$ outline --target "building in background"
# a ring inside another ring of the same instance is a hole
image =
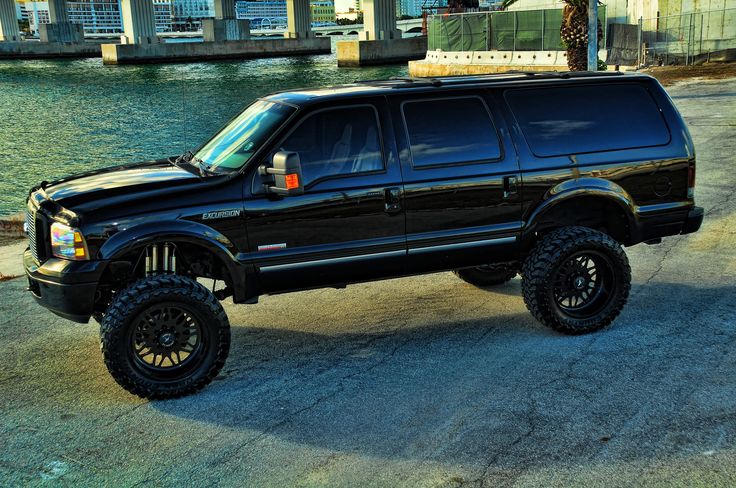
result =
[[[170,0],[154,0],[153,4],[154,8],[155,23],[157,32],[171,32],[173,27],[172,21],[173,19],[172,4]]]
[[[214,17],[214,4],[213,0],[171,0],[172,20],[172,26],[174,31],[194,31],[201,30],[201,20],[204,18],[210,18]]]
[[[312,1],[310,5],[312,26],[336,25],[336,15],[334,1]]]
[[[287,9],[285,0],[267,0],[263,1],[253,0],[239,0],[235,2],[237,18],[250,20],[251,28],[255,30],[262,29],[282,30],[287,28]],[[310,7],[313,26],[328,25],[335,25],[336,17],[334,2],[329,0],[319,0],[310,2]]]
[[[38,34],[40,24],[50,22],[49,13],[48,2],[25,2],[25,9],[29,25],[30,33],[34,35]]]
[[[238,0],[236,3],[236,17],[239,19],[249,19],[251,24],[251,29],[286,29],[287,25],[287,13],[285,1],[258,1]]]
[[[70,22],[83,24],[85,34],[115,34],[123,32],[122,18],[120,0],[70,0],[67,5]],[[49,23],[49,17],[48,2],[25,2],[23,8],[28,19],[31,34],[38,34],[38,24]],[[157,32],[172,32],[172,5],[170,0],[153,0],[154,12]]]
[[[104,34],[113,34],[122,32],[121,9],[119,0],[74,0],[67,3],[70,22],[83,24],[85,33]]]

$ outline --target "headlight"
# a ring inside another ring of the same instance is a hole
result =
[[[87,247],[82,234],[79,230],[70,227],[64,224],[56,222],[51,225],[51,249],[54,256],[65,259],[76,260],[85,260],[89,258]]]

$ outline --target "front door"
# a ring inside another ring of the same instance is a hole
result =
[[[334,108],[316,107],[301,117],[300,121],[273,150],[296,151],[300,157],[305,190],[304,195],[284,197],[257,195],[246,200],[245,207],[250,251],[247,260],[256,265],[263,292],[273,292],[349,283],[403,273],[405,269],[406,246],[401,175],[385,98],[372,98],[352,101],[350,105]]]
[[[472,91],[444,92],[440,94],[399,95],[391,97],[391,110],[395,125],[404,181],[408,253],[408,269],[410,273],[466,267],[514,258],[521,227],[521,177],[514,147],[505,124],[491,97],[481,89]]]

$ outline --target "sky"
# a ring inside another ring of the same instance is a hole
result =
[[[339,12],[347,12],[350,7],[354,7],[356,1],[352,0],[334,0],[335,4],[336,11]]]

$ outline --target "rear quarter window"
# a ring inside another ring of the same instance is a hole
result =
[[[533,153],[540,157],[548,157],[648,147],[669,144],[670,132],[656,103],[645,87],[637,84],[602,84],[594,85],[507,90],[504,95]]]

